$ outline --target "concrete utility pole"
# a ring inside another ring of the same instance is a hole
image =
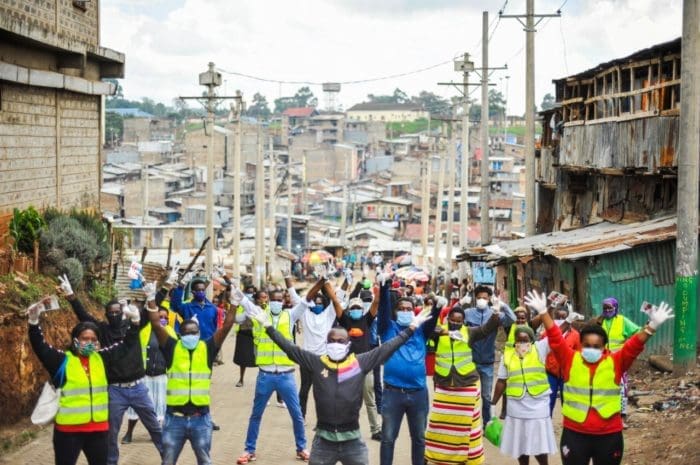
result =
[[[287,155],[288,159],[287,168],[287,214],[286,237],[286,248],[288,252],[293,253],[292,248],[292,218],[294,213],[292,195],[292,173],[291,169],[292,165],[291,160],[291,156],[288,151]]]
[[[427,251],[429,230],[430,202],[431,194],[432,154],[432,150],[423,162],[423,166],[421,173],[423,177],[422,181],[421,226],[421,237],[422,259],[422,265],[427,266]]]
[[[434,249],[433,258],[434,262],[433,267],[434,267],[433,276],[436,280],[438,270],[440,254],[441,231],[442,225],[442,203],[444,186],[445,170],[445,166],[446,162],[445,157],[438,146],[438,155],[440,160],[439,169],[437,198],[434,239]]]
[[[449,176],[448,189],[447,221],[448,223],[446,239],[446,259],[445,282],[449,281],[451,277],[454,228],[454,198],[456,171],[455,167],[456,155],[455,119],[452,119],[449,124],[450,134],[448,140],[449,145],[447,150],[448,160],[448,165],[447,172]]]
[[[481,126],[480,130],[481,140],[481,148],[482,152],[480,169],[481,179],[480,203],[481,207],[480,222],[481,234],[481,244],[485,245],[491,242],[490,220],[489,216],[490,210],[489,206],[490,200],[489,163],[489,147],[488,143],[489,135],[489,109],[488,86],[489,71],[488,62],[488,12],[484,10],[482,18],[482,62],[481,89],[482,93],[481,104]]]
[[[269,250],[267,256],[267,261],[268,267],[267,272],[267,276],[272,276],[272,261],[274,257],[276,245],[276,192],[277,188],[276,171],[276,162],[274,152],[274,142],[272,136],[269,139],[269,174],[270,178],[269,187],[268,216],[268,227],[270,235],[269,240]]]
[[[256,231],[255,254],[255,283],[259,289],[263,283],[265,266],[264,253],[264,232],[265,228],[264,224],[265,210],[264,177],[264,158],[262,133],[262,129],[260,123],[257,124],[257,151],[256,166],[255,199]]]
[[[148,214],[149,191],[149,181],[148,164],[147,162],[142,170],[142,175],[144,182],[143,210],[143,214],[141,224],[146,224],[146,218]]]
[[[307,215],[307,207],[306,188],[307,178],[306,174],[307,162],[307,152],[305,148],[302,152],[302,173],[301,196],[301,211],[302,215]]]
[[[559,11],[555,14],[543,14],[535,15],[534,10],[534,0],[526,0],[526,15],[500,15],[501,18],[515,18],[523,25],[526,33],[526,107],[525,156],[526,182],[525,202],[526,206],[526,225],[525,232],[528,236],[536,234],[536,214],[537,210],[536,201],[535,170],[535,123],[534,119],[535,103],[535,90],[534,86],[535,72],[534,53],[535,55],[534,42],[535,28],[544,17],[560,17]],[[521,19],[525,17],[525,23]],[[535,23],[535,18],[539,19]]]
[[[698,195],[700,143],[700,0],[683,0],[683,28],[681,58],[681,97],[680,120],[680,143],[678,159],[677,255],[675,293],[674,343],[673,358],[675,375],[680,376],[684,375],[696,365],[697,329],[698,255],[698,212],[699,204]]]
[[[234,189],[233,210],[233,225],[234,229],[233,242],[233,278],[238,281],[240,280],[240,247],[241,225],[241,158],[242,150],[241,146],[242,142],[242,115],[245,110],[245,105],[242,99],[241,91],[236,92],[237,99],[235,103],[234,111],[237,119],[236,124],[235,145],[233,165],[234,165],[233,176]]]
[[[340,233],[340,243],[343,248],[346,248],[346,234],[347,212],[348,201],[349,167],[349,156],[344,156],[344,169],[343,173],[344,181],[342,192],[342,198]]]
[[[473,62],[469,61],[469,54],[465,53],[462,66],[463,74],[463,100],[462,105],[463,109],[462,122],[462,139],[461,143],[462,151],[461,177],[460,214],[460,224],[459,245],[460,249],[464,249],[468,247],[469,222],[468,203],[469,173],[470,152],[469,147],[469,73],[474,67]],[[462,272],[460,277],[463,278]]]

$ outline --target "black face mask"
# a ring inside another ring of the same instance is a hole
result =
[[[451,331],[456,331],[460,330],[463,325],[460,323],[456,323],[448,322],[448,329]]]
[[[122,313],[107,313],[106,316],[108,322],[111,329],[118,329],[122,327],[123,321]]]

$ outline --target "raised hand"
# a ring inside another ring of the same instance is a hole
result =
[[[414,316],[409,326],[410,327],[415,330],[431,318],[431,309],[423,309],[419,314]]]
[[[263,327],[267,327],[271,326],[271,322],[268,314],[259,307],[254,306],[254,308],[250,309],[249,313],[251,317],[260,323]]]
[[[138,309],[138,308],[132,305],[127,305],[123,307],[122,306],[123,313],[134,323],[138,323],[140,320],[140,313]]]
[[[66,296],[70,296],[74,294],[72,287],[68,278],[66,274],[63,274],[63,276],[58,276],[59,284],[58,288],[62,294],[63,293]]]
[[[524,303],[529,307],[536,311],[539,316],[547,312],[547,300],[545,294],[543,293],[540,294],[533,290],[530,290],[524,300]]]
[[[169,285],[172,286],[176,284],[178,280],[179,276],[179,264],[176,264],[172,269],[169,274],[165,282]]]
[[[497,314],[500,313],[503,304],[501,300],[498,296],[494,295],[491,300],[492,308],[493,312]]]
[[[40,314],[47,310],[42,301],[36,303],[29,306],[26,310],[28,317],[28,323],[32,325],[38,325],[39,321]]]
[[[146,294],[147,298],[147,302],[155,300],[157,288],[157,284],[156,281],[155,281],[144,284],[142,289],[145,294]]]
[[[658,308],[652,308],[649,312],[649,321],[648,326],[655,330],[668,320],[674,318],[673,309],[669,305],[662,301]]]
[[[244,293],[238,287],[234,286],[233,286],[230,293],[229,298],[229,300],[230,304],[234,307],[238,307],[243,301],[246,297]]]

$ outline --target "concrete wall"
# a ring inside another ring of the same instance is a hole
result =
[[[422,118],[428,118],[428,112],[424,111],[413,111],[391,110],[386,111],[348,111],[347,114],[348,119],[351,119],[363,121],[381,121],[389,122],[412,121]]]
[[[53,206],[66,209],[73,207],[98,207],[100,179],[100,97],[47,88],[0,83],[0,93],[2,100],[0,117],[0,213],[11,212],[13,207],[24,208],[30,205],[37,207]]]
[[[142,216],[143,212],[143,200],[145,193],[143,180],[139,180],[124,183],[124,208],[126,217],[138,216]],[[148,192],[149,190],[148,201],[149,208],[162,207],[165,203],[165,180],[162,178],[155,178],[151,177],[149,180]]]

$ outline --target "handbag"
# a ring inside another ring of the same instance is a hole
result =
[[[61,387],[56,388],[50,381],[46,381],[36,405],[32,413],[31,418],[32,423],[36,425],[45,425],[50,423],[54,420],[59,408],[59,402],[61,394]],[[62,386],[65,379],[65,370],[67,359],[66,357],[56,374],[59,380],[56,386]]]

